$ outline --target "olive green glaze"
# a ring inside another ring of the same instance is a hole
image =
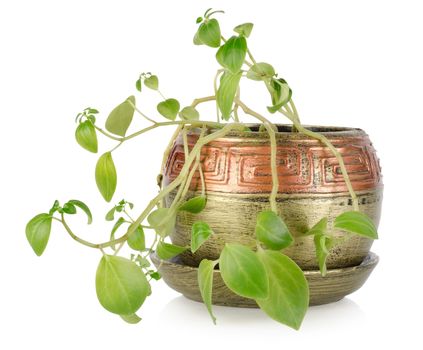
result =
[[[305,271],[305,275],[309,285],[310,293],[310,305],[319,305],[337,301],[359,289],[365,282],[377,264],[379,259],[377,255],[370,253],[359,265],[352,267],[337,269],[329,269],[325,277],[321,276],[319,271]],[[189,299],[202,302],[197,280],[197,268],[184,265],[179,256],[169,261],[160,260],[154,252],[150,258],[163,277],[164,281],[173,289],[181,293]],[[219,270],[214,270],[213,283],[212,303],[216,305],[257,308],[258,307],[254,300],[241,297],[232,292],[224,283],[221,277]]]
[[[255,246],[254,234],[257,212],[269,209],[268,195],[208,193],[206,208],[200,213],[195,215],[185,212],[180,212],[177,217],[176,227],[171,237],[173,243],[182,246],[190,246],[191,228],[194,221],[201,220],[206,221],[215,233],[199,248],[195,254],[185,253],[181,257],[184,263],[191,266],[197,266],[203,258],[214,259],[218,258],[225,242],[238,243]],[[304,237],[303,234],[323,217],[328,216],[330,226],[335,217],[348,209],[349,198],[348,194],[317,194],[298,195],[280,194],[278,198],[278,207],[279,213],[295,238],[295,243],[282,252],[290,257],[304,270],[313,270],[318,269],[313,238],[312,236]],[[331,250],[327,263],[328,268],[345,267],[358,265],[368,253],[373,241],[359,236],[353,236],[351,239]],[[368,215],[378,224],[380,215],[382,195],[380,189],[357,194],[360,201],[360,210]],[[344,236],[342,231],[334,231],[334,236]],[[168,200],[170,204],[174,196],[170,196]]]

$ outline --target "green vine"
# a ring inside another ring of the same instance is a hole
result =
[[[201,150],[203,146],[234,131],[251,132],[242,121],[241,111],[257,120],[267,133],[270,141],[270,160],[272,179],[272,188],[269,198],[269,210],[258,213],[255,231],[256,247],[227,243],[216,261],[203,259],[199,265],[198,280],[201,294],[213,321],[212,300],[213,270],[218,265],[225,284],[238,295],[254,299],[262,310],[274,319],[296,329],[300,327],[308,306],[309,295],[307,282],[299,266],[282,252],[295,240],[279,213],[277,202],[279,183],[277,169],[277,126],[266,117],[250,108],[241,99],[241,80],[248,79],[263,83],[271,96],[271,104],[267,109],[272,114],[279,112],[292,123],[292,130],[319,141],[329,148],[337,159],[352,200],[352,208],[337,217],[332,228],[328,227],[328,218],[323,218],[304,235],[314,237],[316,256],[322,275],[326,273],[326,259],[331,249],[354,235],[359,235],[372,239],[377,239],[376,228],[370,218],[360,212],[358,202],[341,155],[334,145],[323,135],[302,126],[288,83],[277,75],[272,65],[256,61],[246,42],[253,29],[253,23],[245,23],[234,27],[235,34],[227,39],[222,36],[219,23],[214,15],[224,12],[210,9],[197,19],[198,28],[194,38],[194,45],[204,45],[216,49],[216,59],[220,66],[213,81],[213,95],[194,99],[190,105],[182,108],[177,98],[166,98],[159,88],[159,78],[150,72],[140,74],[134,86],[140,93],[145,88],[156,91],[161,100],[157,105],[158,116],[152,117],[137,107],[135,96],[131,96],[114,108],[107,117],[104,129],[97,124],[98,110],[89,106],[76,116],[77,125],[75,137],[80,146],[93,153],[98,153],[98,134],[117,142],[115,147],[100,156],[95,167],[96,183],[101,194],[108,203],[112,200],[117,186],[117,173],[113,159],[114,152],[128,141],[158,127],[177,126],[165,149],[157,183],[161,190],[136,217],[132,217],[133,204],[122,200],[107,212],[105,219],[114,222],[108,242],[95,243],[82,239],[74,233],[66,220],[67,215],[73,215],[80,209],[87,215],[89,225],[92,221],[91,212],[87,205],[77,200],[69,200],[62,205],[56,200],[49,212],[36,215],[26,225],[26,236],[35,253],[41,256],[48,242],[53,220],[62,224],[66,232],[78,243],[99,250],[102,255],[96,274],[96,288],[99,301],[105,309],[120,316],[130,324],[141,321],[136,313],[151,292],[151,281],[160,278],[160,271],[151,268],[149,257],[154,251],[163,260],[169,259],[187,250],[193,253],[213,234],[213,229],[206,222],[197,221],[192,225],[191,245],[184,247],[165,242],[174,228],[177,215],[182,211],[197,214],[205,208],[207,194],[201,160]],[[163,174],[170,151],[180,134],[183,139],[185,162],[178,176],[167,187],[162,184]],[[205,102],[216,102],[217,121],[201,120],[197,107]],[[201,184],[201,195],[186,199],[193,177],[198,171]],[[135,112],[150,124],[143,129],[127,134]],[[129,258],[118,256],[125,243],[133,252]],[[192,145],[188,144],[189,134],[200,129],[197,141]],[[347,233],[340,239],[334,237],[331,230],[342,230]],[[164,200],[174,192],[173,203],[167,208]],[[115,238],[121,227],[126,227],[124,233]],[[286,307],[280,307],[282,299]]]

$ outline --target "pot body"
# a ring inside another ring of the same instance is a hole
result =
[[[214,235],[199,248],[195,254],[184,253],[181,258],[186,265],[197,266],[203,258],[217,259],[225,243],[240,243],[254,246],[254,235],[257,213],[264,210],[270,210],[269,197],[272,186],[272,180],[270,164],[270,142],[266,132],[253,132],[249,133],[231,133],[204,146],[201,152],[201,164],[204,174],[207,197],[207,206],[200,214],[192,214],[185,212],[178,212],[175,229],[170,238],[174,244],[185,246],[190,245],[191,227],[196,220],[206,221],[214,231]],[[288,127],[278,126],[281,131],[277,133],[277,168],[279,183],[277,202],[279,214],[284,220],[295,239],[295,243],[282,251],[288,255],[304,270],[318,269],[313,239],[302,235],[323,217],[328,217],[329,226],[341,212],[352,210],[352,202],[336,158],[324,144],[301,134],[287,131]],[[380,166],[375,150],[366,133],[359,129],[327,127],[308,127],[325,135],[342,155],[353,187],[359,198],[360,210],[370,216],[377,226],[380,218],[383,186]],[[327,263],[328,268],[346,267],[360,264],[367,255],[373,240],[354,235],[351,239],[331,250]],[[163,179],[165,186],[177,177],[184,163],[184,150],[182,137],[178,137],[169,155]],[[201,193],[201,182],[198,171],[192,179],[188,198]],[[194,132],[188,135],[189,148],[194,146],[199,134]],[[166,199],[166,205],[170,207],[175,193],[171,193]],[[342,237],[345,233],[341,231],[333,231],[334,236]]]

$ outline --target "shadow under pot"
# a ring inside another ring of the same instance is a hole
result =
[[[193,254],[187,251],[180,256],[185,265],[198,266],[202,259],[217,259],[226,243],[239,243],[255,247],[254,236],[257,213],[270,209],[269,196],[272,186],[270,162],[270,142],[267,132],[258,132],[256,126],[251,126],[252,132],[232,132],[203,146],[201,152],[201,164],[204,175],[207,205],[201,213],[178,212],[175,229],[170,237],[173,243],[182,246],[190,246],[191,227],[194,222],[200,220],[207,222],[215,233]],[[304,270],[318,270],[313,237],[303,234],[323,217],[327,217],[329,226],[340,213],[352,210],[352,202],[338,162],[332,151],[321,142],[299,133],[292,132],[290,126],[279,125],[277,135],[277,170],[279,182],[277,201],[278,211],[295,239],[294,243],[282,251],[290,257]],[[360,211],[365,212],[378,226],[381,210],[383,185],[380,165],[374,148],[368,136],[363,130],[353,128],[312,126],[307,128],[325,135],[342,156],[354,190],[358,196]],[[373,241],[363,236],[355,236],[331,250],[327,260],[328,269],[349,267],[359,265],[368,254]],[[184,163],[183,136],[179,135],[170,151],[163,178],[165,187],[178,176]],[[192,180],[187,198],[201,194],[201,182],[198,170]],[[199,130],[193,129],[187,137],[190,150],[199,138]],[[170,206],[176,192],[170,192],[165,201],[166,207]],[[333,231],[334,236],[343,237],[346,233],[342,231]]]

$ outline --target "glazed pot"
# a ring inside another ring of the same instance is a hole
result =
[[[207,206],[200,214],[192,214],[185,212],[178,212],[175,229],[170,238],[174,244],[185,246],[190,244],[191,226],[196,220],[206,221],[214,231],[214,235],[197,250],[195,254],[187,253],[182,254],[181,259],[186,265],[197,266],[203,258],[217,259],[226,242],[235,242],[254,246],[254,231],[258,212],[270,209],[269,200],[272,184],[270,165],[270,144],[267,132],[258,132],[256,127],[251,127],[253,132],[233,132],[204,146],[201,152],[201,163],[204,174],[207,197]],[[295,243],[283,251],[288,255],[304,270],[318,270],[313,238],[302,235],[323,217],[328,217],[329,226],[336,216],[345,211],[352,210],[352,202],[337,161],[331,151],[319,141],[298,133],[292,132],[290,126],[279,125],[277,136],[277,168],[279,180],[277,203],[279,213],[295,238]],[[380,218],[383,188],[380,165],[374,148],[368,136],[363,130],[354,128],[313,126],[307,128],[325,135],[342,155],[353,187],[358,195],[360,210],[370,216],[377,226]],[[373,240],[360,236],[355,236],[332,250],[327,260],[327,268],[340,268],[359,265],[368,254]],[[184,152],[182,135],[176,139],[168,158],[163,179],[165,186],[175,179],[184,164]],[[201,182],[197,171],[192,181],[188,198],[201,193]],[[191,149],[199,137],[199,130],[194,130],[188,136],[188,144]],[[166,205],[170,206],[175,195],[175,191],[166,198]],[[335,236],[341,237],[346,234],[341,231],[334,231]]]

